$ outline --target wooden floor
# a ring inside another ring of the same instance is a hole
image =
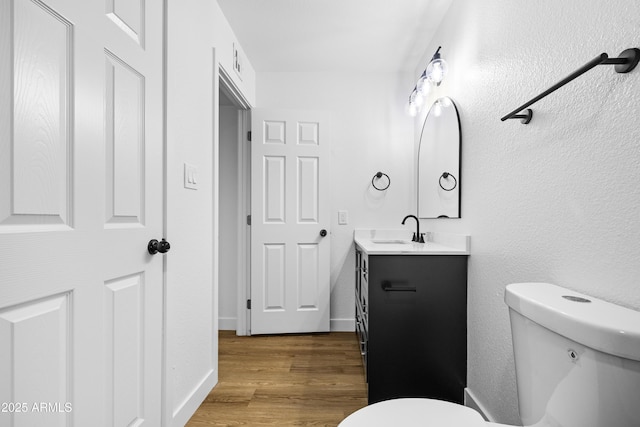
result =
[[[187,427],[222,426],[335,426],[348,415],[367,404],[367,392],[356,333],[340,333],[300,335],[238,337],[231,331],[221,331],[219,343],[219,382],[190,420]]]

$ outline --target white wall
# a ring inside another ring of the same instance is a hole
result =
[[[245,73],[242,79],[235,75],[231,65],[233,44],[237,42],[217,3],[211,0],[167,0],[167,199],[167,238],[173,246],[167,260],[165,345],[167,354],[165,362],[165,420],[167,425],[184,425],[217,381],[218,279],[218,147],[218,114],[219,66],[225,67],[238,91],[253,105],[255,94],[255,75],[249,61],[244,58]],[[183,167],[184,161],[198,168],[198,191],[183,188]]]
[[[414,162],[412,154],[413,140],[410,118],[405,115],[403,109],[405,84],[397,73],[257,73],[256,83],[258,107],[320,110],[332,112],[331,205],[331,326],[333,330],[354,330],[354,273],[353,227],[403,226],[399,225],[404,216],[415,211],[414,190]],[[383,171],[391,177],[391,187],[383,193],[371,189],[371,180],[376,171]],[[349,214],[349,225],[337,225],[337,210],[347,210]]]
[[[638,279],[640,268],[640,184],[640,129],[636,119],[640,114],[640,68],[628,74],[616,74],[610,66],[599,66],[533,106],[534,116],[530,124],[522,126],[517,119],[501,122],[500,118],[604,51],[614,56],[628,47],[640,47],[638,32],[640,2],[580,0],[498,1],[456,0],[415,71],[417,77],[439,44],[450,66],[450,75],[435,95],[451,95],[460,110],[462,135],[462,220],[422,220],[425,229],[471,233],[471,256],[469,261],[468,386],[497,422],[518,423],[515,380],[508,313],[503,300],[504,286],[511,282],[546,281],[640,310]]]
[[[219,275],[219,330],[236,330],[238,276],[237,267],[239,238],[237,231],[238,224],[241,214],[238,210],[239,195],[238,170],[238,108],[224,105],[220,110],[219,120],[220,168],[219,174],[220,184],[220,230],[219,245],[224,250],[220,250]]]
[[[469,348],[468,385],[495,421],[518,423],[515,379],[508,313],[502,297],[507,283],[523,281],[547,281],[640,310],[637,276],[640,266],[640,225],[636,219],[640,205],[640,149],[640,129],[633,118],[640,112],[640,68],[627,75],[616,74],[610,66],[600,66],[534,106],[534,120],[526,127],[515,120],[501,122],[499,118],[602,52],[615,56],[626,48],[640,45],[636,30],[640,4],[623,0],[604,2],[579,0],[524,2],[455,0],[413,76],[377,73],[258,73],[256,98],[259,107],[326,109],[334,113],[332,169],[332,286],[331,315],[334,325],[346,325],[353,316],[353,279],[352,232],[354,227],[396,227],[404,215],[414,211],[414,154],[421,118],[415,121],[413,136],[402,107],[416,79],[439,44],[450,65],[450,75],[431,97],[450,95],[457,104],[462,121],[462,220],[421,220],[425,229],[472,234],[472,254],[469,261]],[[368,191],[371,176],[380,169],[392,177],[392,186],[385,195]],[[337,226],[337,209],[350,210],[349,226]]]

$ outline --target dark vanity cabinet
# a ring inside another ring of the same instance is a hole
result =
[[[405,397],[423,397],[440,399],[463,404],[463,391],[466,385],[466,335],[467,255],[368,255],[357,247],[356,254],[356,325],[368,388],[369,404],[389,399]]]

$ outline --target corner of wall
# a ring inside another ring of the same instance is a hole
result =
[[[480,402],[475,394],[471,391],[469,387],[464,388],[464,405],[473,409],[479,412],[483,417],[487,421],[491,422],[495,422],[495,418],[490,414],[484,405]]]

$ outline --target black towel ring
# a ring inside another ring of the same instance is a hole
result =
[[[439,179],[439,184],[441,188],[445,191],[451,191],[455,189],[457,185],[457,180],[454,175],[447,172],[443,172]],[[442,181],[443,177],[446,181],[449,177],[453,177],[454,183],[452,187],[448,189],[443,186]]]
[[[372,179],[371,183],[374,188],[379,191],[383,191],[390,187],[390,179],[388,175],[384,173],[380,172],[377,172]],[[387,178],[387,184],[384,188],[380,188],[376,186],[375,181],[377,179],[383,178],[381,177],[384,176]]]

